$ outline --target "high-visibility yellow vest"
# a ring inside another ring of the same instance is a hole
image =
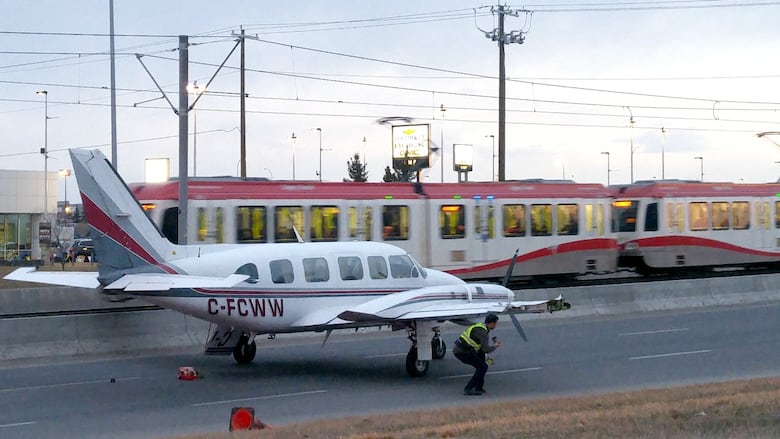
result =
[[[477,323],[467,328],[460,336],[461,340],[466,343],[477,351],[481,350],[481,344],[477,342],[471,337],[471,333],[473,329],[478,328],[478,327],[488,331],[487,326],[483,323]]]

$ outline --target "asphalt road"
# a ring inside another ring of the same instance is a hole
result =
[[[383,332],[334,335],[324,348],[320,348],[322,338],[279,337],[275,340],[261,340],[257,358],[251,366],[238,366],[228,357],[205,357],[193,352],[156,354],[152,356],[82,360],[48,360],[45,364],[17,362],[0,365],[0,438],[56,437],[153,437],[208,431],[226,431],[231,406],[254,406],[260,418],[273,425],[311,419],[511,399],[592,393],[754,377],[780,375],[780,303],[770,305],[704,309],[696,311],[569,319],[538,319],[525,324],[531,342],[525,344],[507,321],[495,333],[505,344],[494,356],[496,360],[485,383],[489,394],[478,398],[460,394],[472,370],[450,355],[433,363],[425,379],[408,378],[402,364],[409,344],[402,333]],[[194,382],[179,381],[175,378],[177,366],[194,365],[206,377]],[[444,335],[450,346],[457,334],[455,327]]]

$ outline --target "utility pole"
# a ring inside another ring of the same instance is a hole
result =
[[[240,34],[240,167],[241,171],[240,174],[243,179],[247,176],[246,163],[246,107],[245,100],[246,96],[245,89],[245,32],[242,27]]]
[[[319,169],[318,173],[319,181],[322,182],[322,150],[323,152],[322,143],[322,129],[320,128],[315,128],[318,132],[319,136]]]
[[[49,118],[48,113],[48,90],[41,90],[36,92],[36,94],[44,95],[45,103],[45,115],[44,138],[44,147],[40,151],[44,158],[44,222],[49,222],[48,215],[48,122]]]
[[[632,115],[630,118],[630,179],[629,184],[633,184],[634,180],[634,154],[635,150],[633,144],[633,132],[634,120]]]
[[[189,109],[188,98],[189,94],[187,89],[188,81],[188,36],[184,35],[179,35],[179,106],[178,110],[179,126],[179,171],[178,175],[179,199],[178,233],[178,244],[183,245],[187,245],[188,207],[188,115]]]
[[[114,33],[114,23],[113,0],[109,0],[110,26],[110,94],[111,116],[111,148],[112,166],[118,173],[117,129],[116,98],[115,52]]]
[[[296,155],[296,140],[297,138],[294,132],[293,132],[291,136],[292,144],[292,180],[295,181],[296,179],[296,165],[295,161]]]
[[[664,127],[661,128],[662,140],[662,148],[661,152],[662,170],[661,175],[662,175],[661,179],[665,181],[665,134],[666,132]]]
[[[444,181],[444,153],[445,149],[444,144],[444,127],[445,115],[446,109],[442,103],[439,109],[441,113],[440,136],[440,155],[441,179],[441,183],[445,182]]]
[[[491,12],[498,15],[498,27],[490,32],[485,32],[485,37],[497,42],[499,49],[499,75],[498,136],[499,140],[498,153],[498,181],[506,181],[506,116],[505,57],[505,45],[514,43],[519,44],[523,44],[525,37],[525,31],[512,31],[508,33],[505,32],[505,15],[517,17],[520,12],[529,13],[530,11],[522,9],[520,10],[514,10],[505,5],[498,5],[491,8]]]

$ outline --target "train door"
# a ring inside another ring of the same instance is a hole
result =
[[[492,196],[485,197],[484,199],[478,196],[474,198],[473,223],[470,228],[474,233],[467,238],[468,244],[468,260],[474,265],[479,265],[497,260],[495,241],[495,215],[494,200]]]
[[[755,244],[756,248],[772,248],[774,245],[774,233],[772,233],[772,228],[770,204],[768,201],[755,201],[756,209],[756,231],[753,235],[756,241]]]

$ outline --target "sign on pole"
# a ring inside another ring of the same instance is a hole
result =
[[[396,125],[392,126],[392,144],[393,164],[394,168],[401,168],[403,165],[412,167],[418,170],[430,167],[430,124],[411,124],[409,125]]]

